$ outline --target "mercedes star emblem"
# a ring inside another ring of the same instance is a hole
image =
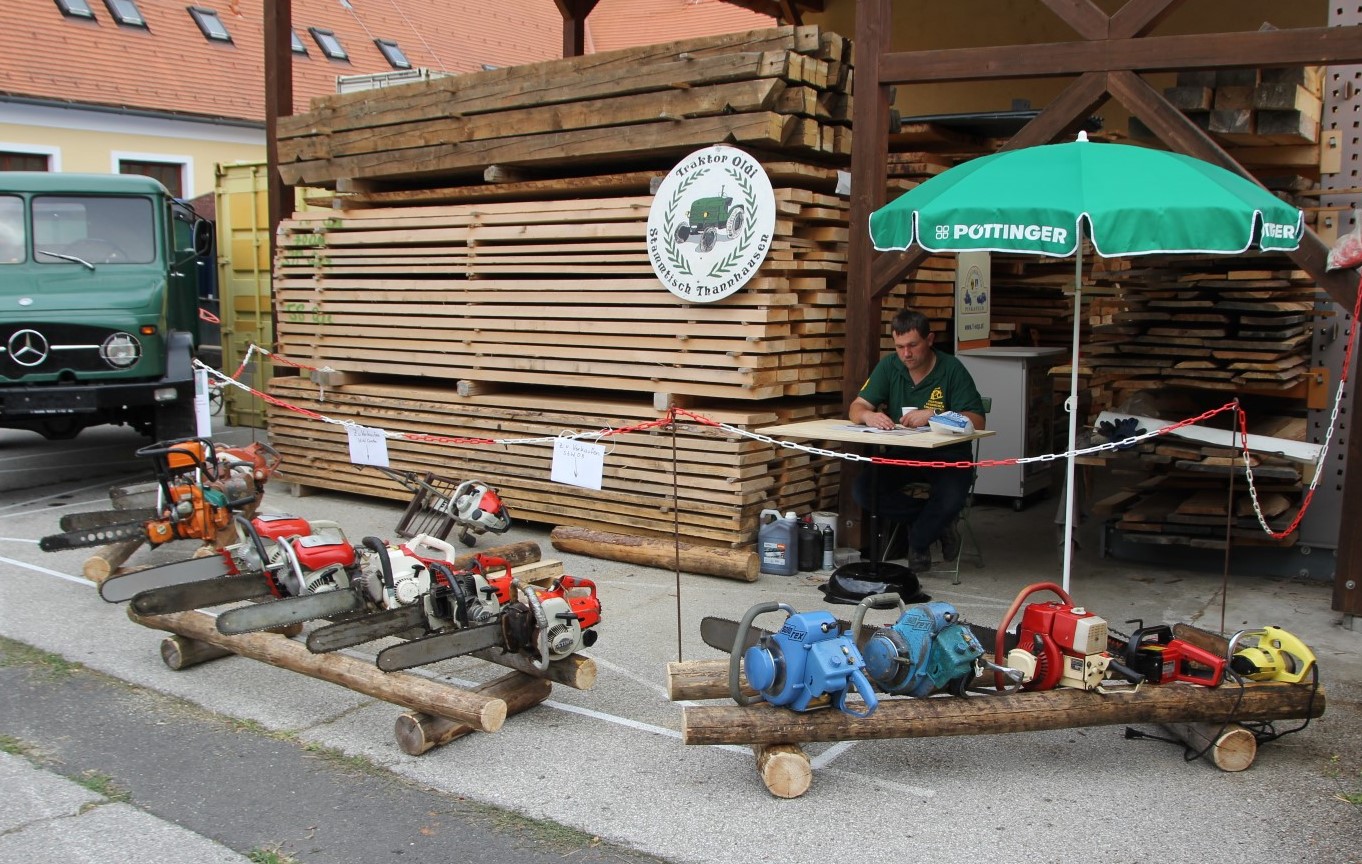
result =
[[[47,358],[49,351],[49,345],[45,337],[40,333],[31,329],[18,330],[10,336],[7,344],[8,352],[14,361],[25,367],[33,367],[39,365]]]

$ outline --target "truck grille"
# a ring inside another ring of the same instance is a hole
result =
[[[112,334],[121,332],[107,327],[80,325],[29,325],[20,323],[0,325],[0,375],[10,379],[19,379],[31,375],[54,375],[68,370],[74,374],[115,371],[101,356],[100,347]]]

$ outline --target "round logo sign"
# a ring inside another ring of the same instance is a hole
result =
[[[666,175],[656,194],[649,213],[647,243],[653,270],[666,288],[677,297],[694,302],[711,302],[723,299],[740,289],[753,277],[770,249],[775,222],[774,192],[762,165],[744,151],[730,146],[713,146],[690,154]]]

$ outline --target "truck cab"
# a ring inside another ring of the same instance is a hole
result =
[[[93,425],[125,424],[159,440],[196,434],[193,360],[199,344],[198,262],[212,233],[187,205],[172,198],[162,184],[144,176],[32,172],[0,172],[0,427],[32,430],[50,439],[68,438]]]

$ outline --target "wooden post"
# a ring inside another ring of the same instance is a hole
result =
[[[1325,706],[1325,688],[1265,681],[1244,687],[1149,686],[1102,694],[1067,688],[1041,692],[1025,692],[975,697],[885,698],[871,717],[857,718],[839,711],[823,710],[801,713],[763,703],[751,706],[692,706],[684,708],[683,741],[687,744],[760,744],[992,734],[1133,723],[1203,722],[1218,723],[1231,716],[1239,720],[1271,720],[1322,716]]]
[[[495,732],[504,724],[507,708],[506,703],[498,698],[475,694],[407,673],[384,673],[374,666],[335,652],[315,656],[299,643],[275,634],[257,633],[228,636],[220,633],[212,616],[196,611],[154,616],[139,616],[129,607],[129,619],[150,628],[164,630],[224,648],[243,656],[343,686],[378,699],[466,723],[480,731]]]
[[[82,569],[84,577],[99,585],[108,578],[135,552],[147,541],[145,535],[139,536],[108,544],[97,549],[85,561]]]
[[[227,656],[231,656],[233,652],[220,646],[211,644],[177,634],[172,634],[161,641],[160,654],[166,666],[174,671],[180,671],[201,663]]]
[[[1253,733],[1237,723],[1222,724],[1214,723],[1170,723],[1163,723],[1164,728],[1176,736],[1195,752],[1205,751],[1215,766],[1227,772],[1235,772],[1244,770],[1251,766],[1256,756],[1257,740]]]
[[[396,741],[402,750],[411,755],[419,755],[477,730],[468,724],[415,711],[408,711],[397,718],[395,726]],[[472,692],[505,700],[508,716],[517,714],[540,703],[550,695],[552,684],[546,680],[515,671],[475,688]]]
[[[619,534],[572,526],[560,526],[553,529],[550,539],[554,548],[561,551],[664,569],[677,569],[679,555],[679,568],[682,572],[716,576],[749,582],[758,581],[760,560],[754,551],[705,546],[666,539]]]
[[[754,745],[753,750],[756,759],[757,769],[768,790],[775,796],[788,799],[801,796],[811,787],[812,769],[809,757],[798,744],[778,743],[769,745]]]

